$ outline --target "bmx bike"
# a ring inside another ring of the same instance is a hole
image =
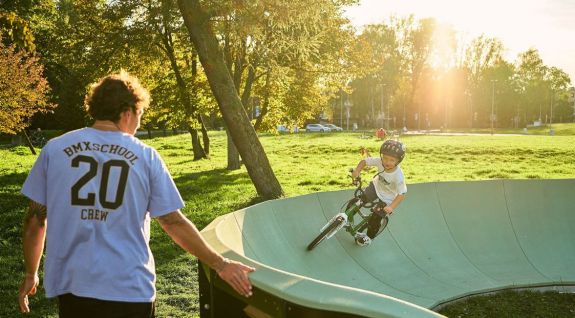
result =
[[[344,211],[337,214],[320,229],[320,234],[307,245],[307,250],[310,251],[323,241],[330,238],[343,228],[354,238],[357,233],[365,230],[368,226],[368,222],[372,214],[379,210],[384,215],[381,221],[381,225],[376,235],[379,235],[386,227],[389,221],[388,216],[382,209],[387,205],[378,199],[374,202],[362,202],[363,194],[361,177],[355,178],[355,179],[349,174],[357,188],[354,192],[354,197],[346,202]],[[365,214],[360,210],[364,208],[370,209],[370,213]],[[355,215],[360,216],[360,221],[356,224],[354,219]],[[350,173],[354,170],[350,169]]]
[[[46,144],[48,140],[40,130],[36,130],[30,134],[30,142],[31,142],[33,146],[41,148],[46,145]]]

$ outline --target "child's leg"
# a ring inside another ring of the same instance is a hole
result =
[[[373,182],[370,182],[368,186],[364,188],[362,197],[361,198],[362,202],[364,203],[373,202],[377,200],[378,200],[378,198]]]
[[[362,202],[366,203],[371,202],[372,202],[376,204],[379,204],[374,202],[380,201],[379,200],[375,188],[372,182],[370,182],[370,183],[364,190],[364,192],[362,198]],[[368,222],[358,230],[361,232],[365,231],[366,227],[371,227],[370,225],[372,221],[373,215],[372,216]],[[370,232],[368,229],[368,236]]]

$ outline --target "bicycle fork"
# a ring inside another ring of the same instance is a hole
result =
[[[320,232],[322,232],[331,224],[332,224],[340,219],[341,221],[339,225],[325,237],[327,239],[331,238],[334,235],[340,230],[345,227],[349,227],[350,226],[350,222],[348,220],[349,217],[347,213],[350,211],[349,209],[344,212],[341,212],[333,216],[331,220],[324,225],[320,230]],[[362,202],[360,198],[354,205],[356,206],[352,209],[359,209],[363,203]],[[351,217],[353,217],[353,214],[351,214]]]

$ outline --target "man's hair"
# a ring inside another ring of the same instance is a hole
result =
[[[122,70],[119,74],[108,75],[90,86],[88,93],[85,98],[85,106],[88,113],[96,120],[110,120],[116,123],[120,118],[120,114],[125,111],[130,110],[134,112],[138,109],[142,109],[148,107],[150,100],[149,92],[142,86],[137,78]]]

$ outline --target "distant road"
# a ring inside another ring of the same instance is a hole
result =
[[[497,134],[483,133],[463,133],[451,132],[429,131],[409,131],[402,134],[407,135],[434,135],[455,136],[530,136],[527,134],[510,134],[512,133],[507,134],[495,133]]]

